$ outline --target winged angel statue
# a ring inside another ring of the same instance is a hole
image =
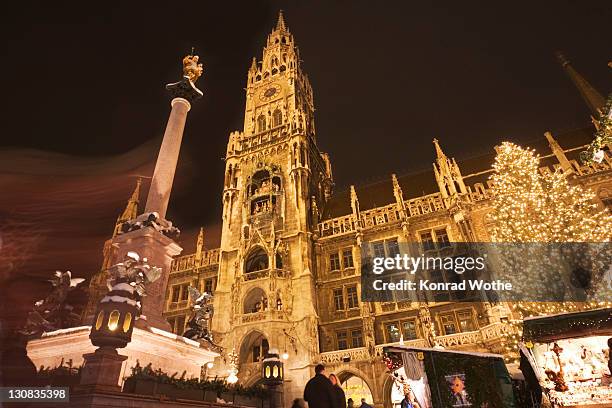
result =
[[[188,289],[189,291],[189,295],[193,303],[191,315],[187,324],[189,328],[185,332],[182,336],[194,340],[204,340],[208,342],[214,347],[219,348],[219,346],[214,343],[211,328],[211,323],[214,312],[214,307],[212,303],[213,296],[206,292],[200,293],[198,289],[190,286]]]
[[[28,313],[26,322],[20,333],[27,337],[35,337],[45,332],[49,332],[73,326],[79,321],[79,315],[73,312],[74,308],[67,301],[68,293],[80,283],[85,280],[81,278],[72,278],[70,271],[64,272],[56,271],[50,281],[52,285],[52,290],[45,298],[40,300],[35,303],[32,311]]]

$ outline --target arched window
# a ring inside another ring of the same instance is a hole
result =
[[[272,188],[274,192],[279,191],[281,188],[281,178],[278,176],[274,176],[272,179]]]
[[[256,248],[247,258],[245,264],[245,273],[249,273],[258,271],[268,269],[269,265],[269,261],[267,253],[261,248]]]
[[[258,331],[253,331],[246,336],[242,342],[239,351],[239,363],[245,363],[260,362],[267,357],[269,349],[269,343],[264,334]]]
[[[265,181],[269,181],[270,179],[270,173],[268,170],[262,169],[263,170],[259,170],[253,174],[252,178],[252,182],[257,186],[260,187]]]
[[[257,122],[257,126],[258,132],[262,132],[266,130],[266,119],[264,115],[262,114],[258,117]]]
[[[276,127],[281,125],[282,123],[282,112],[279,110],[281,109],[276,109],[273,114],[273,127]]]
[[[261,288],[257,287],[249,291],[246,295],[243,302],[243,313],[245,314],[262,312],[268,309],[268,299],[264,291]]]

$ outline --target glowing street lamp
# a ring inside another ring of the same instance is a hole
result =
[[[267,357],[263,360],[262,371],[262,375],[264,384],[271,386],[278,385],[282,384],[284,379],[284,374],[283,370],[284,366],[283,362],[279,358],[279,353],[277,349],[273,348],[269,350]]]
[[[145,292],[145,284],[156,280],[160,274],[159,268],[148,266],[146,258],[142,259],[134,252],[128,252],[124,261],[113,266],[109,269],[110,277],[108,284],[110,290],[99,303],[95,315],[95,319],[89,336],[93,345],[99,347],[124,348],[131,340],[135,320],[141,314],[140,301]]]

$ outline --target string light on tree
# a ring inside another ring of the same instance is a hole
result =
[[[238,380],[237,374],[238,372],[238,355],[234,349],[227,355],[229,361],[228,363],[229,367],[228,372],[228,376],[225,381],[230,384],[235,384]]]
[[[495,172],[491,179],[493,186],[493,209],[490,216],[493,226],[492,237],[494,242],[516,243],[608,242],[612,236],[612,217],[607,210],[600,211],[595,203],[594,193],[578,184],[570,183],[567,174],[559,171],[553,172],[539,172],[540,159],[533,151],[505,141],[497,150],[498,153],[493,167]],[[501,345],[506,349],[507,360],[514,360],[518,355],[518,344],[522,336],[522,320],[527,317],[571,312],[600,306],[597,302],[589,303],[563,302],[517,302],[512,305],[513,313],[507,322],[508,326]],[[546,271],[545,264],[535,253],[546,247],[542,245],[522,246],[516,257],[506,256],[515,271],[529,271],[530,276],[519,277],[526,286],[541,284],[544,291],[553,282],[544,275]],[[535,254],[525,256],[524,250],[533,250]],[[552,257],[545,261],[554,262]]]

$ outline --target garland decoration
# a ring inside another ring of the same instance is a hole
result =
[[[131,368],[131,375],[125,378],[125,380],[138,380],[153,381],[162,384],[171,384],[180,389],[199,389],[205,391],[209,391],[221,394],[225,393],[239,395],[251,398],[258,398],[265,399],[269,397],[269,392],[263,385],[257,385],[246,387],[239,384],[229,384],[222,379],[202,380],[195,378],[186,379],[186,370],[177,378],[178,372],[170,375],[160,369],[153,369],[151,363],[143,368],[137,359],[136,365]]]

